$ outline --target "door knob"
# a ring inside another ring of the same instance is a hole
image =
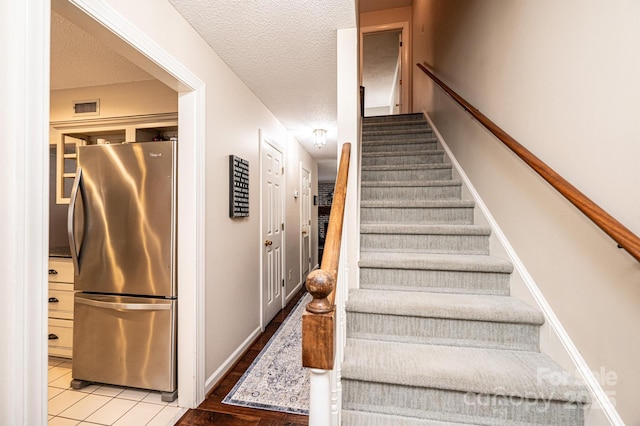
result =
[[[264,245],[266,246],[270,246],[274,243],[270,240],[265,240]]]

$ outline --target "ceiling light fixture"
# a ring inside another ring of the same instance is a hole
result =
[[[313,131],[314,135],[314,146],[315,146],[319,149],[323,148],[325,146],[326,142],[326,130],[322,129],[316,129]]]

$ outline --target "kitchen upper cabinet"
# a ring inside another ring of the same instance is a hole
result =
[[[97,119],[54,122],[50,124],[51,143],[57,144],[56,179],[56,204],[69,204],[71,188],[76,175],[77,146],[97,144],[117,144],[127,142],[138,142],[177,139],[178,131],[177,113],[170,113],[103,119]]]

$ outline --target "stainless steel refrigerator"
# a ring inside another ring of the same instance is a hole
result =
[[[80,388],[89,383],[102,383],[162,391],[164,400],[173,401],[177,394],[176,371],[176,309],[177,305],[175,224],[176,208],[176,146],[174,141],[79,146],[77,152],[77,171],[68,212],[68,231],[75,272],[74,326],[72,362],[72,388]]]

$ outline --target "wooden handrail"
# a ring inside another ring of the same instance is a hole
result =
[[[640,262],[640,238],[623,225],[580,191],[550,167],[522,145],[439,79],[424,65],[417,63],[418,67],[488,130],[494,135],[568,200],[632,256]]]
[[[335,351],[335,310],[334,305],[340,253],[350,156],[351,144],[346,142],[343,146],[334,193],[325,243],[321,268],[313,271],[307,276],[306,287],[313,297],[312,301],[308,303],[302,318],[302,363],[304,367],[328,370],[333,370]]]

